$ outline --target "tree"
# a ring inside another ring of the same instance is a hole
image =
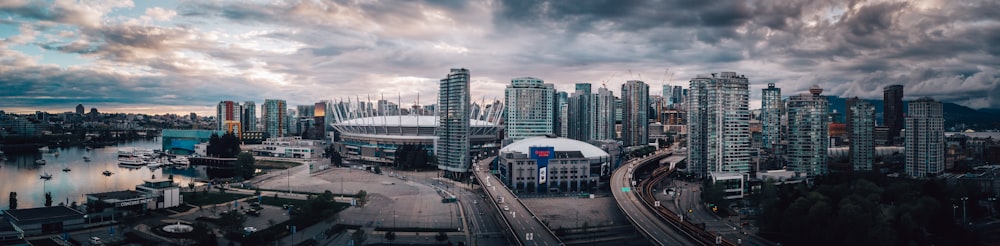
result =
[[[332,151],[330,156],[332,165],[341,166],[343,165],[343,162],[342,157],[340,153],[336,151]]]
[[[9,209],[14,210],[12,209],[17,209],[17,193],[15,192],[10,192],[9,199]]]
[[[52,205],[52,197],[51,192],[47,192],[43,195],[45,195],[45,201],[44,206],[48,207]]]
[[[255,165],[255,157],[248,152],[242,152],[238,154],[236,164],[236,170],[237,170],[236,174],[246,180],[248,180],[252,178],[256,170]]]

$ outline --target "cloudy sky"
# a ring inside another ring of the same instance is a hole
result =
[[[262,101],[266,98],[286,99],[292,106],[326,99],[400,97],[405,105],[416,101],[419,92],[422,105],[435,101],[438,81],[453,67],[467,67],[472,73],[472,96],[477,100],[503,98],[503,89],[512,77],[533,76],[554,84],[558,90],[570,90],[576,82],[604,83],[616,93],[625,80],[639,79],[651,84],[651,91],[658,92],[662,84],[683,85],[694,75],[731,70],[751,78],[751,107],[759,106],[760,89],[775,82],[786,95],[805,91],[817,83],[830,95],[882,99],[881,86],[903,83],[907,100],[927,96],[976,108],[1000,108],[1000,2],[994,0],[846,1],[816,0],[723,1],[691,0],[641,1],[309,1],[268,1],[244,2],[95,0],[79,1],[0,0],[0,109],[8,112],[69,111],[78,103],[107,112],[188,113],[208,114],[219,100]]]

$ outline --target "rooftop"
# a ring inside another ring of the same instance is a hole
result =
[[[145,194],[137,191],[129,190],[123,190],[121,191],[117,191],[105,192],[101,193],[87,194],[87,196],[91,196],[103,201],[108,200],[125,200],[143,197],[145,196]]]
[[[43,207],[23,209],[5,210],[4,213],[14,220],[19,221],[41,220],[66,217],[79,216],[83,217],[84,213],[66,206],[51,206],[49,207]]]
[[[589,158],[607,157],[610,155],[599,148],[587,143],[567,138],[539,136],[527,138],[514,142],[502,148],[499,152],[518,152],[528,154],[530,147],[554,147],[554,151],[559,152],[579,151],[584,157]]]
[[[358,118],[336,123],[333,125],[350,125],[373,126],[383,126],[418,127],[437,127],[438,123],[438,116],[406,115],[397,115],[395,116],[381,116]],[[479,126],[496,126],[495,123],[480,120],[470,119],[470,126],[474,127]]]

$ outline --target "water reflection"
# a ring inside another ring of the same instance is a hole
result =
[[[133,190],[145,180],[153,178],[166,178],[172,175],[178,185],[184,186],[196,179],[205,178],[203,168],[157,168],[153,169],[148,167],[130,168],[119,166],[117,162],[117,150],[123,148],[137,148],[160,149],[161,145],[158,139],[142,140],[123,143],[113,146],[88,150],[82,147],[52,148],[52,151],[58,151],[58,155],[53,153],[25,154],[20,155],[7,153],[7,159],[0,164],[0,208],[7,209],[10,192],[17,192],[18,209],[44,206],[44,191],[52,192],[54,206],[62,202],[68,204],[75,202],[82,205],[86,200],[85,194],[128,189]],[[39,179],[43,173],[52,174],[51,180]],[[37,159],[46,159],[46,165],[35,165]],[[114,173],[109,176],[101,174],[106,170]],[[64,173],[63,169],[68,167],[70,171]],[[84,156],[88,157],[91,161],[84,161]]]

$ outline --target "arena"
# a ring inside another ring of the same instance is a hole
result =
[[[356,163],[374,165],[387,165],[392,164],[395,158],[394,152],[403,145],[409,145],[422,146],[429,154],[433,153],[436,141],[435,131],[438,125],[438,117],[426,115],[392,115],[388,116],[376,116],[350,119],[331,124],[340,133],[340,141],[334,143],[334,148],[341,153],[344,159]],[[503,127],[487,121],[472,119],[470,123],[470,156],[476,156],[483,152],[494,151],[499,147],[499,134]]]

